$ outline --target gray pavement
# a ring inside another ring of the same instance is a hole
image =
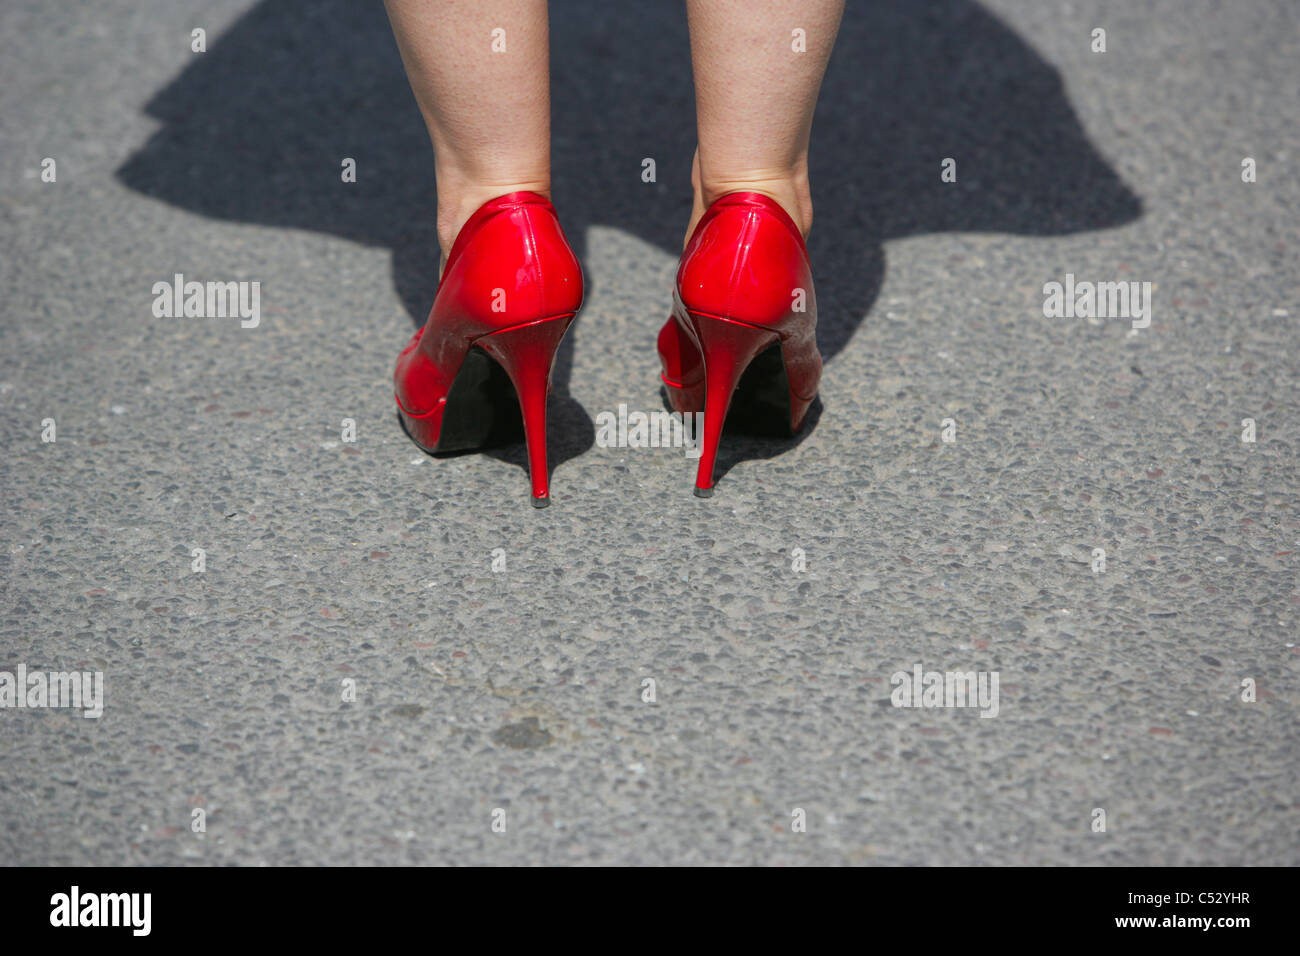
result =
[[[379,4],[354,0],[110,0],[90,6],[11,0],[0,7],[0,543],[0,670],[103,671],[103,717],[63,709],[0,709],[0,862],[28,864],[378,863],[1289,864],[1300,863],[1298,397],[1298,8],[1287,0],[1100,2],[1077,0],[851,4],[814,131],[814,255],[826,365],[820,416],[798,441],[727,437],[717,496],[697,501],[682,449],[601,448],[593,425],[601,411],[662,409],[654,350],[687,215],[693,131],[684,17],[676,3],[553,3],[556,202],[588,274],[588,300],[559,364],[552,408],[553,507],[530,509],[521,447],[433,460],[405,439],[392,409],[391,364],[433,296],[431,157]],[[261,320],[155,317],[153,285],[178,272],[195,281],[260,281]],[[1045,282],[1151,282],[1151,322],[1043,316]],[[922,670],[997,673],[999,709],[892,707],[892,674]],[[207,29],[207,53],[190,52],[192,28]],[[657,159],[658,182],[641,182],[642,158]],[[357,160],[357,183],[340,182],[343,157]],[[1091,52],[1093,28],[1107,29],[1107,52]]]

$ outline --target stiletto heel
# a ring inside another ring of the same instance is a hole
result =
[[[550,388],[550,376],[560,343],[574,317],[570,314],[503,330],[484,337],[476,343],[504,369],[516,391],[521,410],[531,481],[533,506],[540,508],[549,505],[547,437],[547,399]]]
[[[659,333],[658,346],[663,368],[662,379],[671,406],[681,414],[704,412],[704,426],[695,495],[706,498],[712,494],[718,444],[736,395],[734,418],[754,430],[792,434],[799,430],[816,395],[822,364],[815,342],[816,304],[808,255],[801,231],[780,205],[762,193],[742,192],[721,196],[704,214],[684,249],[678,272],[672,315]]]
[[[520,424],[527,447],[533,504],[542,508],[549,500],[546,436],[546,403],[556,351],[582,302],[583,281],[580,267],[560,227],[552,203],[534,192],[515,192],[487,202],[464,224],[449,253],[429,317],[399,356],[395,373],[395,395],[400,419],[409,436],[425,451],[438,453],[491,446],[519,438]]]
[[[713,493],[714,466],[722,430],[736,390],[742,376],[756,357],[768,347],[779,342],[779,336],[775,332],[710,315],[686,311],[691,337],[703,358],[704,372],[704,418],[703,435],[698,438],[701,450],[694,493],[698,497],[710,497]]]

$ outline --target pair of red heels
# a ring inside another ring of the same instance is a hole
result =
[[[514,192],[486,202],[463,226],[450,251],[429,318],[399,356],[395,376],[398,413],[410,437],[426,452],[447,452],[483,446],[505,437],[522,416],[535,507],[549,504],[545,405],[556,352],[583,299],[582,269],[562,232],[552,203],[534,192]],[[680,413],[704,413],[695,493],[704,498],[712,493],[717,446],[735,394],[750,418],[774,420],[791,434],[798,430],[816,393],[822,365],[815,341],[816,307],[808,254],[800,229],[776,201],[756,192],[736,192],[718,199],[699,221],[681,257],[671,315],[658,336],[663,381],[673,408]]]

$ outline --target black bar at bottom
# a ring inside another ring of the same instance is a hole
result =
[[[622,928],[634,939],[682,942],[682,933],[734,943],[752,936],[769,943],[785,930],[806,944],[831,932],[867,943],[873,940],[1011,939],[1021,932],[1054,934],[1038,940],[1062,940],[1205,941],[1218,945],[1252,941],[1257,930],[1286,931],[1290,921],[1283,911],[1295,900],[1294,871],[1285,869],[1082,869],[879,869],[758,874],[737,869],[707,875],[664,871],[537,873],[531,870],[425,869],[178,868],[164,869],[0,868],[6,943],[77,934],[79,944],[94,938],[216,944],[274,941],[374,944],[392,936],[450,942],[464,931],[489,932],[494,947],[510,937],[550,946],[567,937],[579,945],[619,945],[617,936],[589,936],[590,931]]]

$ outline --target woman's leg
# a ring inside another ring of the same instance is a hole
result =
[[[437,231],[444,261],[460,228],[474,211],[487,200],[518,190],[529,190],[550,197],[550,170],[548,18],[546,0],[385,0],[407,75],[433,141],[437,182]]]
[[[843,0],[687,0],[696,96],[699,141],[692,174],[696,200],[687,238],[708,206],[722,194],[743,190],[764,193],[781,204],[806,234],[813,223],[807,160],[812,118],[821,83],[841,19]]]

